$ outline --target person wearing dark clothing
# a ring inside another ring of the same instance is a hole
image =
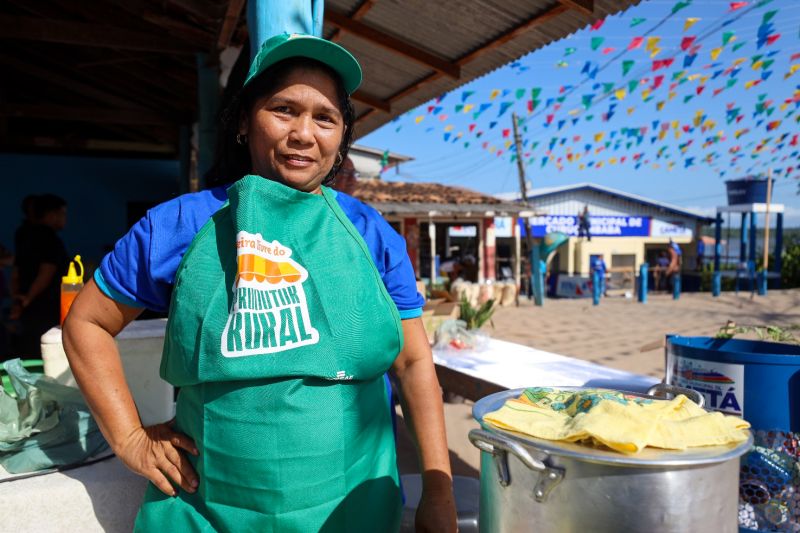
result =
[[[19,329],[12,356],[26,358],[40,358],[40,336],[59,322],[60,276],[64,274],[68,265],[68,256],[63,243],[57,233],[66,226],[66,202],[58,196],[46,194],[35,198],[32,208],[32,220],[25,220],[15,235],[16,250],[12,280],[12,297],[14,301],[10,318],[19,321]]]
[[[585,205],[583,210],[578,216],[578,237],[587,237],[587,241],[591,241],[590,226],[591,228],[589,213],[588,209],[588,205]]]

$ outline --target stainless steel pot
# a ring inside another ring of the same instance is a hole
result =
[[[633,456],[571,443],[547,441],[492,427],[484,423],[483,418],[487,413],[497,410],[510,398],[519,397],[524,388],[494,394],[477,401],[472,413],[483,429],[470,431],[469,439],[481,452],[480,530],[485,533],[522,532],[659,532],[738,532],[737,511],[738,500],[739,458],[752,447],[752,438],[738,445],[695,448],[682,452],[647,448]],[[658,386],[648,392],[677,392],[674,387]],[[693,391],[686,391],[687,396],[702,404]],[[558,387],[562,389],[583,390],[578,387]],[[656,397],[631,393],[638,396]]]

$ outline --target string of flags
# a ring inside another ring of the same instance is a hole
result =
[[[589,50],[579,62],[579,81],[561,85],[554,91],[540,86],[494,89],[489,91],[463,90],[444,95],[406,115],[414,116],[410,123],[424,127],[426,132],[441,134],[444,142],[463,145],[464,149],[479,148],[513,163],[519,157],[529,165],[579,170],[626,164],[668,169],[690,168],[703,163],[722,176],[729,172],[746,173],[768,163],[778,176],[800,177],[800,151],[797,132],[800,124],[800,80],[800,75],[800,52],[793,52],[800,44],[800,34],[789,35],[776,29],[780,11],[775,0],[729,2],[723,13],[706,25],[702,17],[677,15],[693,3],[689,0],[674,2],[667,16],[682,20],[680,36],[656,35],[647,30],[631,38],[618,57],[607,59],[618,47],[606,45],[605,19],[598,20],[587,31]],[[572,44],[564,48],[556,69],[573,69],[580,48]],[[521,116],[522,154],[512,141],[509,111],[513,109]],[[665,111],[676,105],[681,112],[702,99],[706,108],[696,108],[690,119],[669,119]],[[761,15],[755,32],[734,26],[739,19]],[[655,113],[658,119],[635,120],[643,108]],[[519,75],[531,69],[521,60],[510,65]],[[632,18],[626,28],[635,28],[647,24],[647,18]],[[592,125],[597,131],[591,134],[569,133],[579,125],[582,132]],[[400,131],[408,121],[398,116],[395,131]],[[756,89],[774,77],[776,81],[760,93]],[[788,38],[793,42],[779,45]]]

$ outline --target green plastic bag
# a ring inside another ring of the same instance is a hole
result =
[[[11,474],[23,473],[76,464],[107,449],[108,445],[99,430],[78,389],[60,384],[48,376],[27,372],[19,358],[2,363],[17,396],[16,399],[0,387],[0,465]]]

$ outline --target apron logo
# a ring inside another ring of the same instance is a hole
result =
[[[275,353],[307,345],[316,344],[319,340],[319,333],[311,324],[303,283],[308,277],[308,273],[303,266],[291,259],[292,250],[277,241],[267,242],[258,234],[241,231],[237,234],[237,275],[233,288],[233,301],[227,322],[221,337],[221,350],[224,357],[235,357]]]

